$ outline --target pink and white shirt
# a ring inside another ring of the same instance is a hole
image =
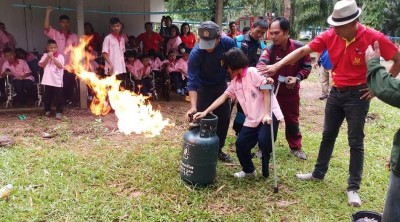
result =
[[[75,33],[70,32],[66,34],[51,27],[50,27],[49,31],[44,30],[44,34],[50,38],[56,41],[58,47],[57,52],[62,55],[63,55],[64,59],[64,64],[67,65],[70,63],[71,57],[71,50],[67,49],[71,46],[77,46],[78,44],[78,37]]]
[[[261,123],[264,116],[265,108],[264,101],[264,97],[263,93],[259,90],[259,86],[266,84],[266,80],[265,77],[261,76],[255,67],[250,67],[243,70],[239,77],[237,76],[233,79],[224,93],[228,95],[232,99],[237,99],[242,107],[246,117],[244,124],[244,126],[251,127],[257,127]],[[284,117],[281,110],[279,105],[275,96],[271,96],[272,105],[271,109],[273,113],[278,120],[282,120]]]
[[[111,33],[104,38],[102,50],[103,53],[107,53],[111,62],[113,66],[113,75],[116,74],[126,73],[126,67],[124,59],[125,45],[125,41],[123,37],[123,36]],[[110,68],[109,65],[106,61],[105,66],[106,73]]]
[[[161,60],[157,57],[154,57],[154,59],[151,59],[150,57],[149,62],[151,69],[152,70],[160,70],[161,64],[162,64]]]
[[[1,73],[3,73],[8,69],[10,70],[13,76],[14,77],[16,78],[21,77],[26,74],[32,72],[31,71],[28,65],[25,60],[20,59],[16,59],[14,63],[9,63],[9,61],[5,61],[3,65]],[[34,78],[32,75],[32,74],[28,76],[23,79],[34,81]]]
[[[171,49],[175,51],[177,54],[181,54],[178,49],[178,47],[182,42],[180,37],[179,36],[175,36],[177,37],[172,38],[171,37],[167,43],[167,52],[166,50],[167,54],[168,54]]]
[[[44,85],[58,87],[63,87],[63,72],[64,72],[63,68],[58,68],[53,61],[54,60],[49,59],[48,62],[44,68],[44,71],[41,84]],[[57,53],[57,55],[53,55],[59,63],[63,66],[64,66],[64,59],[63,55]],[[48,55],[49,54],[45,53],[40,60],[39,63],[43,62],[48,56]]]
[[[188,62],[189,61],[187,61],[182,58],[181,59],[180,58],[175,66],[181,73],[182,74],[182,78],[185,79],[187,78]]]
[[[139,80],[142,79],[143,74],[142,71],[143,67],[144,67],[140,60],[136,59],[133,63],[133,64],[128,62],[126,63],[126,67],[127,69],[131,74],[134,78],[135,80]]]
[[[164,60],[162,63],[162,66],[166,64],[167,68],[166,70],[169,75],[172,72],[180,72],[180,70],[176,68],[176,66],[177,62],[175,61]]]

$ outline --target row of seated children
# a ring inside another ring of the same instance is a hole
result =
[[[126,66],[127,70],[132,76],[136,83],[136,84],[141,85],[140,90],[136,89],[138,94],[139,93],[147,96],[152,94],[153,82],[153,77],[152,73],[156,73],[156,75],[162,75],[162,73],[166,73],[169,77],[174,85],[177,93],[183,96],[183,95],[187,94],[186,86],[187,78],[187,64],[189,56],[190,51],[183,45],[184,49],[180,51],[182,52],[182,57],[177,61],[177,54],[174,50],[170,50],[168,54],[168,58],[166,60],[162,61],[156,56],[156,52],[152,49],[149,50],[147,54],[139,55],[134,51],[129,51],[125,53],[126,59]]]

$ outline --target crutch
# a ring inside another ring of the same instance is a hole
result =
[[[277,97],[281,83],[285,83],[287,81],[287,77],[280,75],[279,75],[278,79],[278,83],[277,87],[275,91],[275,94]]]
[[[272,151],[273,161],[273,165],[274,183],[274,193],[278,193],[278,179],[276,170],[275,151],[275,145],[274,132],[273,121],[272,102],[273,101],[272,99],[274,95],[274,86],[271,84],[265,84],[267,85],[262,85],[260,86],[260,90],[269,90],[270,92],[270,113],[272,120],[270,125],[271,139]],[[278,83],[278,87],[276,91],[278,91],[279,87],[279,86],[281,82]],[[282,76],[285,80],[286,82],[286,77],[284,77]],[[278,81],[279,81],[279,77],[280,78],[282,77],[280,76],[279,75]]]

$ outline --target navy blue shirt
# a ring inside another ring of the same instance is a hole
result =
[[[214,50],[210,53],[205,50],[199,48],[197,43],[191,51],[188,62],[188,78],[187,89],[190,91],[196,91],[201,86],[215,86],[222,85],[226,84],[227,74],[227,69],[224,65],[222,59],[224,53],[232,48],[236,46],[235,42],[231,37],[222,36],[218,44]]]

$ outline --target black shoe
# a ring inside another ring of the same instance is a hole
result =
[[[233,159],[227,154],[221,151],[221,152],[218,153],[218,159],[224,162],[231,163],[233,162]]]

